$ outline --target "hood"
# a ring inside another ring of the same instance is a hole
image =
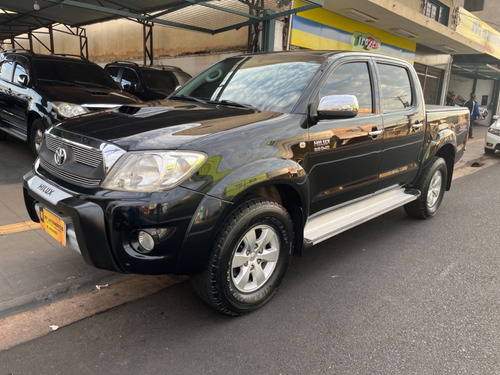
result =
[[[490,128],[496,129],[500,129],[500,120],[495,120],[495,122],[493,122],[490,126]]]
[[[86,137],[111,142],[127,150],[164,149],[175,149],[194,141],[217,133],[234,130],[238,131],[241,127],[282,115],[282,113],[263,111],[237,107],[164,100],[133,106],[124,106],[113,110],[79,116],[62,122],[58,127]]]
[[[117,104],[121,105],[128,104],[141,103],[142,101],[136,97],[124,91],[116,90],[111,88],[97,87],[60,86],[45,85],[40,87],[41,92],[43,90],[42,96],[51,100],[52,101],[62,101],[81,105],[84,104]]]

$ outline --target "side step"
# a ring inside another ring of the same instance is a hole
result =
[[[342,207],[311,217],[306,224],[304,232],[304,240],[313,246],[340,233],[383,214],[412,201],[418,198],[420,194],[419,190],[398,188],[376,194],[370,197]]]

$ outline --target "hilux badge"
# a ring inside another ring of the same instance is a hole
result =
[[[54,154],[54,160],[57,165],[62,165],[65,163],[67,155],[66,156],[66,152],[63,148],[59,147],[60,148],[57,148]]]

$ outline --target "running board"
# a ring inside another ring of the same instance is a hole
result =
[[[421,193],[415,189],[406,189],[399,188],[376,194],[369,198],[329,211],[317,216],[311,217],[308,221],[304,230],[304,239],[311,245],[315,245],[340,233],[406,204],[418,198]]]

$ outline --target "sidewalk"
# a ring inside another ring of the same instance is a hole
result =
[[[455,170],[472,166],[476,163],[482,164],[483,160],[491,156],[484,154],[484,143],[486,134],[489,126],[483,125],[476,125],[473,130],[474,139],[469,139],[466,148],[464,155],[460,161],[455,165]]]
[[[0,143],[0,209],[1,213],[0,222],[0,319],[49,304],[76,294],[95,289],[97,285],[112,283],[130,276],[95,269],[87,265],[79,254],[69,248],[63,247],[47,235],[37,226],[33,226],[24,207],[21,178],[22,174],[30,169],[33,160],[25,144],[11,139]],[[469,140],[464,156],[455,169],[455,176],[459,178],[461,169],[466,170],[484,162],[488,158],[500,160],[499,155],[491,157],[484,154],[484,142],[487,126],[478,125],[474,130],[474,139]],[[2,233],[1,228],[7,228],[7,232]],[[26,224],[12,226],[21,223]]]

